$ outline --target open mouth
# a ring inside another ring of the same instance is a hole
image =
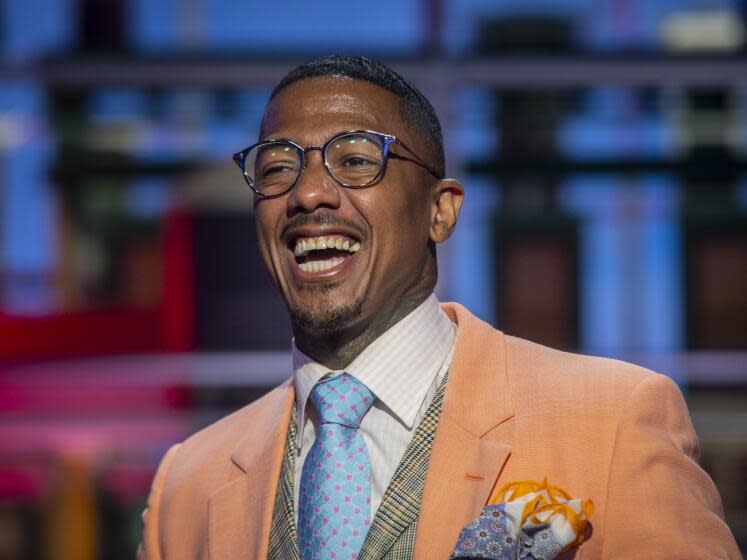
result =
[[[360,250],[361,245],[359,241],[347,236],[338,234],[313,237],[299,237],[293,242],[291,247],[297,264],[301,270],[308,273],[323,272],[336,268],[344,263]]]

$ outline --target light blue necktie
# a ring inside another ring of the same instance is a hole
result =
[[[365,539],[370,523],[371,468],[367,447],[358,429],[362,419],[373,403],[374,397],[369,389],[347,373],[319,381],[313,388],[309,397],[320,418],[316,438],[304,462],[300,484],[298,526],[299,549],[303,560],[332,559],[356,560]]]

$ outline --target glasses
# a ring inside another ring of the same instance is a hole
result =
[[[305,165],[306,154],[310,151],[317,150],[321,152],[326,169],[332,178],[343,187],[352,188],[362,188],[372,186],[382,179],[385,174],[388,158],[400,159],[414,163],[422,167],[439,180],[443,178],[439,173],[429,166],[401,141],[392,135],[366,130],[340,133],[327,141],[324,145],[303,147],[289,140],[270,140],[255,144],[233,155],[233,159],[240,168],[249,187],[260,196],[270,198],[284,195],[295,186]],[[411,154],[413,158],[400,155],[389,151],[389,146],[395,142]]]

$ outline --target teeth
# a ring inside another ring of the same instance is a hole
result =
[[[326,237],[306,238],[297,240],[293,252],[296,257],[306,256],[309,252],[314,250],[333,249],[348,251],[355,254],[360,248],[360,243],[342,236],[324,236]]]
[[[300,263],[299,266],[303,271],[308,272],[322,272],[328,270],[337,266],[345,260],[339,256],[334,258],[320,261],[315,261]]]

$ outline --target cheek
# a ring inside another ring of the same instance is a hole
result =
[[[398,189],[411,189],[410,192],[400,190],[393,193],[385,199],[371,202],[370,212],[372,228],[374,229],[377,244],[380,244],[380,251],[390,259],[405,265],[417,262],[421,256],[425,254],[430,236],[429,228],[431,211],[424,197],[417,196],[416,188],[422,188],[422,185],[416,184],[411,185],[403,184]]]
[[[390,218],[397,230],[408,237],[402,240],[408,245],[420,245],[428,241],[431,217],[431,207],[427,199],[424,185],[417,183],[412,183],[404,186],[396,205],[393,205]]]

